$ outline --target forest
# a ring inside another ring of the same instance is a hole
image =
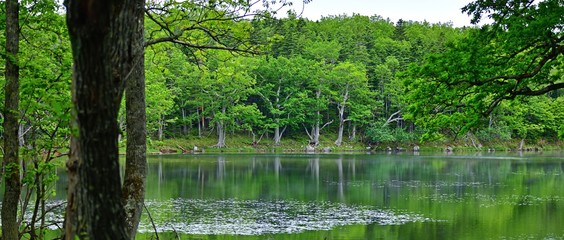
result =
[[[289,3],[285,1],[146,1],[131,14],[142,20],[115,23],[112,16],[96,18],[96,23],[111,23],[109,28],[85,28],[83,16],[70,14],[85,7],[71,0],[66,7],[52,0],[22,1],[9,0],[2,3],[0,29],[7,34],[1,36],[0,81],[6,90],[2,93],[2,130],[5,184],[10,186],[9,176],[21,157],[30,171],[20,180],[39,194],[49,194],[48,184],[57,159],[71,155],[73,135],[82,134],[77,145],[86,146],[104,136],[111,136],[109,144],[100,140],[100,147],[113,157],[106,162],[96,162],[95,149],[85,148],[78,152],[86,162],[78,171],[87,166],[100,167],[101,172],[111,165],[117,179],[86,183],[97,185],[114,184],[116,188],[107,192],[119,191],[118,156],[112,139],[129,150],[138,147],[140,155],[144,156],[146,145],[157,144],[167,139],[214,138],[216,143],[205,147],[226,148],[228,139],[237,136],[250,146],[283,147],[286,141],[299,139],[314,148],[320,147],[321,138],[331,140],[330,148],[354,143],[377,148],[438,142],[445,145],[464,140],[477,150],[492,143],[518,142],[536,146],[559,145],[564,138],[564,52],[563,37],[564,8],[561,0],[531,1],[504,1],[500,3],[478,0],[463,7],[462,11],[473,16],[474,27],[457,28],[448,23],[433,23],[404,20],[393,22],[384,16],[338,15],[311,21],[290,10],[285,18],[275,18],[275,11]],[[46,203],[36,198],[34,219],[39,219]],[[98,104],[81,102],[80,98],[95,101],[108,98],[113,100]],[[114,55],[88,58],[115,49]],[[137,103],[144,113],[128,112]],[[104,63],[103,70],[89,70],[92,65]],[[493,19],[493,24],[479,24],[483,17]],[[25,229],[35,233],[35,221]],[[136,130],[143,132],[145,127],[147,135],[134,135]],[[128,0],[122,2],[139,5],[140,1]],[[142,71],[133,71],[140,64],[145,66]],[[29,200],[33,191],[27,191],[25,198]],[[115,81],[101,81],[111,75]],[[73,78],[88,80],[73,82]],[[131,79],[144,79],[135,83]]]
[[[190,16],[182,10],[187,3],[167,6],[167,11],[160,11],[157,6],[147,12],[145,28],[146,38],[145,64],[147,108],[147,130],[151,139],[160,140],[170,138],[217,137],[216,147],[226,147],[225,140],[232,135],[249,135],[248,144],[283,145],[286,138],[308,139],[311,144],[318,145],[321,134],[330,136],[336,147],[346,142],[373,144],[413,143],[423,141],[454,141],[463,138],[477,142],[508,141],[516,139],[535,143],[539,141],[554,142],[564,137],[562,90],[556,89],[537,94],[511,94],[506,91],[541,88],[553,83],[562,85],[562,54],[557,54],[548,61],[540,58],[550,50],[549,46],[541,46],[543,42],[557,41],[556,46],[561,49],[561,33],[549,27],[561,28],[559,8],[554,10],[552,22],[541,22],[556,36],[546,37],[529,28],[517,29],[497,38],[477,27],[454,28],[450,23],[433,23],[402,20],[392,22],[382,16],[327,16],[316,22],[301,18],[292,12],[285,18],[230,16],[231,20],[210,20],[217,11],[208,9]],[[45,133],[50,136],[48,126],[64,136],[68,127],[70,108],[71,53],[63,15],[59,14],[61,7],[42,1],[22,10],[26,21],[22,24],[21,58],[24,63],[21,67],[22,123],[20,127],[20,145]],[[532,74],[536,75],[524,81],[497,79],[477,84],[454,79],[477,77],[481,79],[508,74]],[[125,111],[123,106],[119,118],[121,132],[125,133]],[[520,49],[522,44],[538,41],[539,49]],[[501,46],[495,42],[507,37],[514,41]],[[180,37],[172,41],[167,40],[176,34]],[[535,71],[538,64],[543,64],[541,71]],[[518,34],[520,39],[510,38]]]
[[[226,146],[225,140],[233,135],[247,135],[247,144],[283,145],[285,139],[307,139],[311,145],[319,145],[321,135],[331,136],[332,146],[340,146],[345,142],[360,142],[370,145],[402,144],[424,141],[456,141],[463,138],[477,144],[525,139],[535,145],[538,141],[554,143],[564,136],[563,90],[555,89],[538,94],[513,94],[525,89],[539,89],[553,84],[562,85],[562,34],[556,31],[552,39],[526,28],[506,34],[519,36],[518,42],[508,42],[506,46],[499,46],[499,40],[513,36],[498,36],[494,39],[478,27],[456,28],[447,23],[442,24],[401,20],[393,22],[381,16],[342,15],[325,17],[318,21],[311,21],[290,13],[287,18],[237,21],[223,28],[237,30],[233,36],[218,34],[218,40],[226,45],[243,40],[235,52],[222,49],[194,49],[182,42],[149,46],[146,51],[147,125],[149,135],[154,139],[216,136],[218,148]],[[507,75],[528,74],[541,64],[545,66],[526,80],[495,79],[483,84],[450,81],[475,78],[485,81],[490,77]],[[150,38],[158,37],[164,23],[171,25],[180,17],[175,13],[169,13],[161,24],[147,21],[146,30]],[[550,46],[540,46],[557,40],[561,51],[545,64],[540,58],[550,50]],[[204,43],[211,40],[195,31],[188,36]],[[555,10],[551,25],[560,28],[561,14]],[[520,49],[522,44],[537,41],[540,49]]]

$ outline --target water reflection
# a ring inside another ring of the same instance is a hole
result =
[[[225,157],[223,156],[218,156],[217,159],[217,174],[218,180],[222,180],[225,174]]]
[[[503,153],[489,153],[462,155],[440,153],[436,156],[422,155],[398,154],[367,155],[363,154],[240,154],[234,155],[216,154],[150,157],[147,193],[148,205],[163,231],[169,226],[186,228],[188,234],[275,234],[274,239],[510,239],[518,239],[523,236],[537,238],[564,237],[564,230],[561,225],[564,220],[564,159],[561,154]],[[284,235],[284,230],[290,222],[294,226],[313,226],[305,232],[287,230],[292,235]],[[394,219],[399,216],[408,216],[405,221],[392,226],[383,224],[380,219]],[[212,229],[208,222],[222,226],[230,226],[231,231]],[[333,217],[348,212],[343,218],[357,220],[346,223]],[[377,212],[388,214],[381,218],[369,218]],[[319,225],[331,226],[327,228],[314,227]]]

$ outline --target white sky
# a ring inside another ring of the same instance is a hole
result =
[[[461,8],[473,1],[471,0],[313,0],[304,7],[302,17],[312,20],[317,20],[324,16],[346,14],[350,16],[355,13],[367,16],[379,15],[386,19],[388,18],[395,23],[400,18],[404,20],[425,21],[432,23],[443,23],[452,22],[455,27],[470,26],[470,17],[461,12]],[[294,6],[292,6],[298,14],[302,11],[302,4],[300,0],[294,0]]]

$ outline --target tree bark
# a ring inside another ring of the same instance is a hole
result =
[[[280,127],[278,126],[277,125],[274,129],[274,145],[280,145],[281,138],[280,131]],[[279,122],[278,120],[275,121]]]
[[[135,0],[67,0],[67,21],[73,54],[74,71],[73,76],[73,104],[77,126],[72,133],[77,137],[78,153],[78,160],[76,168],[77,180],[75,189],[69,189],[69,194],[74,194],[76,211],[73,219],[67,219],[67,226],[71,225],[71,231],[80,238],[89,239],[129,239],[126,228],[119,170],[118,144],[117,140],[119,132],[117,118],[126,80],[130,76],[135,56],[132,46],[136,40],[133,35],[139,22],[134,17],[135,10],[131,7]]]
[[[343,142],[343,136],[345,121],[342,119],[340,119],[339,123],[338,134],[337,141],[336,139],[335,143],[337,146],[341,146]]]
[[[344,89],[344,92],[342,96],[342,100],[337,105],[339,120],[339,125],[337,141],[336,139],[335,143],[337,146],[341,146],[342,144],[343,137],[344,125],[346,121],[345,116],[345,111],[347,102],[349,98],[349,84],[347,83]]]
[[[344,128],[346,119],[345,118],[344,112],[345,110],[345,106],[346,100],[336,106],[338,109],[339,121],[338,136],[336,142],[335,140],[335,144],[338,146],[341,146],[342,144]],[[348,91],[347,94],[348,96]]]
[[[200,137],[201,139],[202,135],[203,121],[204,120],[200,121],[200,114],[198,111],[198,137]]]
[[[356,140],[356,125],[354,124],[353,123],[351,133],[349,137],[349,140],[352,141]]]
[[[19,4],[17,0],[6,0],[6,50],[5,77],[6,81],[5,86],[4,119],[3,128],[4,126],[4,170],[5,186],[1,212],[2,230],[2,239],[19,239],[18,225],[17,221],[18,203],[21,192],[20,167],[19,158],[19,125],[18,121],[19,107],[19,67],[18,63],[19,41]]]
[[[20,147],[24,147],[25,143],[25,138],[24,138],[26,131],[25,131],[23,123],[22,124],[18,124],[18,142]]]
[[[226,147],[225,140],[225,138],[226,132],[224,124],[224,120],[221,120],[217,122],[217,123],[218,143],[216,145],[217,148],[222,148]]]
[[[146,108],[145,91],[144,58],[144,12],[145,0],[133,0],[134,5],[132,10],[136,24],[134,29],[132,45],[134,64],[130,77],[126,79],[126,121],[127,129],[126,162],[124,179],[124,183],[122,189],[123,197],[123,201],[126,217],[126,230],[132,240],[135,238],[143,207],[144,201],[146,178],[147,173],[146,150]]]
[[[67,204],[65,212],[64,231],[64,240],[74,240],[76,235],[79,231],[77,223],[78,215],[77,208],[78,204],[77,202],[76,195],[78,179],[78,175],[77,171],[79,154],[77,153],[80,151],[78,142],[78,138],[75,136],[71,136],[70,143],[70,153],[68,162],[66,163],[68,180],[68,185]],[[73,129],[79,128],[76,122],[76,118],[73,113],[71,127]],[[75,99],[74,95],[72,99]]]
[[[157,136],[158,140],[162,140],[164,135],[164,125],[165,123],[164,116],[160,116],[158,122]]]
[[[222,118],[221,120],[217,121],[217,126],[218,142],[216,145],[217,148],[225,148],[226,146],[225,142],[226,136],[225,122]],[[227,109],[226,108],[226,107],[222,107],[222,112],[224,117]]]

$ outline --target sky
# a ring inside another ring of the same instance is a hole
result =
[[[346,14],[351,15],[355,13],[367,16],[379,15],[385,19],[389,18],[393,22],[397,22],[400,18],[404,20],[425,21],[432,23],[443,23],[452,22],[454,27],[470,26],[470,17],[466,14],[461,12],[461,8],[473,1],[471,0],[313,0],[304,6],[302,17],[312,20],[318,20],[323,16]],[[302,11],[302,4],[298,1],[294,1],[293,7],[298,14]]]

